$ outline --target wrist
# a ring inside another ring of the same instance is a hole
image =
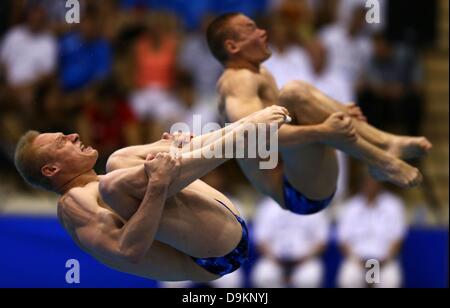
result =
[[[324,124],[319,124],[315,126],[315,139],[319,142],[323,142],[328,140],[329,135],[330,131],[328,126]]]
[[[153,175],[149,177],[148,186],[149,189],[163,189],[167,188],[170,184],[170,180],[168,177],[164,176],[161,176]]]

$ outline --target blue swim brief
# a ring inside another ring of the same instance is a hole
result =
[[[295,189],[289,182],[286,177],[283,177],[283,192],[285,205],[286,209],[296,214],[303,215],[310,215],[315,214],[323,210],[329,206],[334,197],[335,193],[334,193],[328,198],[324,200],[318,201],[313,200],[309,199]]]
[[[242,266],[243,263],[247,261],[248,257],[249,249],[249,236],[247,227],[244,220],[238,216],[233,213],[225,204],[218,200],[217,200],[220,204],[226,207],[236,218],[241,225],[242,229],[242,236],[240,241],[236,248],[232,251],[226,255],[222,257],[204,258],[197,258],[191,257],[195,263],[209,272],[222,277],[235,271]]]

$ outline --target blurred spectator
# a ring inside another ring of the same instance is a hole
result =
[[[351,22],[352,18],[352,12],[359,7],[365,7],[368,2],[367,0],[339,0],[338,13],[337,18],[338,16],[338,23],[344,26]],[[388,24],[388,17],[387,11],[388,3],[393,1],[380,0],[376,0],[376,2],[379,6],[380,12],[380,23],[373,23],[371,24],[367,23],[367,29],[371,31],[383,31]],[[328,1],[324,0],[322,1]]]
[[[348,25],[345,27],[339,24],[332,25],[322,30],[320,34],[320,38],[327,49],[329,57],[329,64],[332,70],[339,74],[343,80],[349,84],[353,91],[353,97],[355,97],[355,89],[358,80],[361,76],[366,65],[370,58],[372,52],[372,48],[369,40],[364,31],[367,24],[365,20],[366,9],[358,6],[352,12],[352,17]]]
[[[46,14],[42,7],[38,5],[30,5],[25,8],[25,2],[17,0],[17,3],[9,3],[11,11],[10,22],[14,22],[15,15],[20,15],[17,11],[20,7],[25,15],[25,22],[14,27],[7,31],[0,46],[0,146],[1,156],[5,158],[11,163],[16,142],[26,129],[35,128],[39,106],[39,95],[51,80],[56,66],[57,46],[55,39],[51,33],[47,31]]]
[[[316,288],[322,286],[324,275],[324,267],[320,258],[327,244],[329,229],[329,222],[324,212],[311,216],[298,216],[283,210],[271,199],[264,199],[258,206],[257,214],[254,219],[254,235],[257,247],[261,257],[257,262],[251,275],[252,283],[255,287],[267,288],[272,287],[285,287],[290,286],[295,287]]]
[[[173,86],[175,81],[176,67],[176,60],[178,45],[178,41],[176,36],[165,29],[163,24],[152,22],[148,22],[147,26],[144,32],[138,39],[135,46],[136,75],[135,76],[136,87],[139,88],[153,87],[160,88],[164,90],[170,90]]]
[[[99,15],[95,9],[89,8],[82,15],[82,19],[78,30],[66,34],[60,39],[59,46],[59,67],[59,78],[64,90],[68,91],[79,90],[95,82],[103,80],[109,76],[112,66],[112,52],[110,44],[103,36],[99,22]]]
[[[313,37],[314,33],[314,21],[315,15],[309,1],[305,0],[285,0],[280,3],[277,11],[281,18],[285,22],[289,25],[290,37],[295,41],[301,44],[305,43]]]
[[[190,107],[190,112],[185,122],[192,125],[192,115],[200,115],[204,124],[211,122],[217,122],[218,114],[218,99],[216,89],[216,83],[223,69],[219,62],[213,58],[209,49],[205,38],[206,28],[212,20],[210,16],[205,16],[202,22],[200,31],[189,34],[185,39],[178,58],[178,64],[180,69],[190,73],[193,79],[193,87],[192,91],[194,96],[192,105]],[[186,81],[182,81],[179,85],[186,88]]]
[[[339,18],[339,7],[341,4],[341,0],[311,0],[315,13],[315,28],[319,30],[327,26],[336,22]]]
[[[423,96],[422,95],[422,73],[419,60],[411,49],[405,46],[391,43],[380,33],[373,36],[374,53],[365,70],[366,71],[359,102],[370,123],[376,126],[387,130],[400,129],[399,133],[417,136],[420,132]],[[400,127],[394,127],[395,124],[400,124]]]
[[[54,72],[56,66],[57,52],[57,47],[54,36],[47,31],[46,22],[46,13],[41,6],[31,6],[27,8],[26,17],[26,22],[15,27],[7,32],[0,48],[0,63],[3,68],[7,85],[13,90],[12,94],[19,96],[20,103],[31,103],[33,96],[34,90]]]
[[[140,142],[137,122],[132,111],[127,103],[119,92],[117,87],[113,82],[109,81],[103,84],[97,89],[93,89],[86,92],[85,96],[86,104],[78,122],[78,131],[84,144],[91,146],[99,151],[99,159],[98,166],[99,170],[104,167],[109,156],[117,149],[132,145],[136,145]]]
[[[185,109],[181,104],[173,91],[177,80],[177,57],[179,45],[178,37],[170,25],[170,17],[161,13],[155,13],[154,18],[146,24],[142,34],[139,35],[135,43],[133,52],[134,58],[134,71],[135,89],[131,96],[130,102],[133,110],[138,117],[143,127],[146,140],[153,140],[160,137],[163,132],[169,130],[171,124],[183,120],[185,115]]]
[[[181,48],[178,60],[178,64],[181,68],[191,72],[194,78],[196,91],[200,97],[216,97],[216,83],[221,74],[223,69],[219,62],[212,56],[206,41],[206,29],[212,20],[212,16],[205,16],[202,22],[200,31],[192,33],[186,37]]]
[[[347,288],[364,287],[368,286],[365,280],[366,274],[365,261],[372,259],[379,261],[381,266],[380,277],[380,283],[375,287],[390,288],[396,288],[402,285],[402,276],[400,264],[397,260],[406,231],[406,226],[403,202],[399,198],[384,190],[380,184],[368,176],[364,181],[360,194],[348,201],[338,222],[338,240],[345,259],[341,266],[338,277],[338,286]]]
[[[280,15],[274,15],[271,20],[268,30],[269,30],[269,38],[271,42],[272,55],[270,59],[264,64],[273,75],[275,78],[279,88],[283,87],[288,81],[304,79],[308,75],[309,63],[308,55],[305,50],[296,44],[293,43],[289,31],[289,24]]]

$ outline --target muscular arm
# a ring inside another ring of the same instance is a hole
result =
[[[154,240],[156,232],[158,228],[166,198],[168,184],[157,183],[152,181],[148,181],[148,186],[144,197],[139,208],[125,225],[115,214],[98,206],[96,198],[90,197],[82,193],[71,193],[62,199],[64,204],[62,214],[63,220],[73,227],[76,235],[81,244],[90,252],[112,262],[139,264],[150,248]]]
[[[80,242],[92,252],[112,261],[125,261],[134,264],[139,264],[143,259],[151,247],[158,229],[167,195],[169,185],[179,165],[178,163],[167,154],[160,154],[152,161],[145,163],[145,173],[151,173],[148,177],[145,193],[136,212],[133,214],[125,224],[121,223],[117,216],[106,210],[102,209],[96,204],[85,204],[88,202],[92,203],[97,202],[95,198],[90,199],[84,196],[70,197],[65,201],[66,207],[72,210],[83,206],[95,209],[93,218],[76,225],[75,232]],[[75,216],[69,214],[69,218]],[[99,189],[102,190],[101,183]]]

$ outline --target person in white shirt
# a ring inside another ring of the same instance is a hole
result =
[[[342,214],[338,221],[338,240],[344,259],[338,274],[338,287],[349,288],[375,287],[386,288],[397,288],[401,286],[402,282],[401,266],[397,260],[407,228],[405,222],[404,205],[401,199],[383,189],[380,184],[367,177],[363,184],[362,191],[346,204]],[[367,260],[376,260],[380,263],[379,283],[369,285],[366,281],[366,264]]]
[[[311,216],[303,216],[295,215],[280,208],[273,200],[267,198],[257,205],[258,210],[254,220],[254,228],[253,233],[256,244],[261,256],[257,262],[251,274],[252,286],[260,288],[277,288],[286,287],[309,288],[317,288],[323,286],[324,266],[320,258],[327,244],[329,232],[329,223],[325,211]]]
[[[372,46],[369,37],[363,34],[367,24],[366,19],[366,8],[357,6],[353,10],[352,18],[346,27],[339,24],[334,24],[322,30],[319,36],[329,52],[329,58],[331,69],[337,73],[355,89],[357,85],[358,80],[362,74],[364,68],[370,59],[372,52]]]
[[[57,46],[55,38],[49,32],[45,31],[45,20],[46,12],[40,7],[31,7],[27,13],[27,23],[13,28],[7,32],[3,41],[0,46],[0,64],[4,67],[6,80],[7,84],[13,88],[18,88],[31,85],[37,82],[42,78],[54,72],[57,60]]]
[[[352,12],[358,7],[365,7],[368,9],[378,9],[380,19],[380,23],[367,23],[369,31],[373,31],[377,32],[379,31],[383,31],[387,25],[388,14],[387,7],[388,5],[386,0],[349,0],[340,0],[338,8],[338,22],[342,25],[348,25],[352,18]],[[323,1],[329,1],[325,0]]]

